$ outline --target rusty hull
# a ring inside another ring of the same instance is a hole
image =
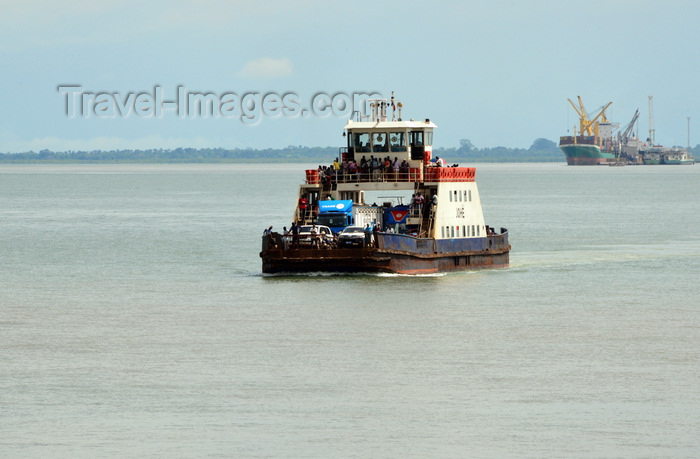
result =
[[[267,274],[324,272],[337,273],[385,273],[408,274],[429,274],[490,268],[503,268],[508,266],[510,246],[501,235],[486,237],[486,248],[482,250],[434,253],[418,253],[410,251],[381,248],[382,244],[377,248],[355,248],[283,249],[278,245],[270,244],[270,239],[263,241],[263,249],[261,253],[263,273]],[[501,239],[495,242],[489,238]]]

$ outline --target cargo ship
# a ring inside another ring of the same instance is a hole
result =
[[[640,140],[634,133],[634,127],[639,116],[639,110],[636,111],[631,121],[614,136],[613,131],[620,126],[607,120],[605,113],[611,102],[605,105],[592,117],[588,116],[582,100],[578,95],[578,106],[568,98],[569,102],[579,116],[579,122],[578,129],[574,126],[574,136],[560,136],[559,147],[565,155],[568,165],[623,165],[694,164],[694,160],[687,149],[675,147],[666,147],[654,144],[653,111],[652,96],[649,96],[649,137],[644,141]]]
[[[613,124],[608,121],[605,112],[612,102],[607,103],[589,120],[582,98],[578,95],[578,106],[568,98],[569,102],[579,116],[579,124],[578,131],[575,126],[573,136],[564,136],[560,137],[559,147],[565,155],[568,165],[595,165],[613,163],[618,161],[618,153],[617,144],[613,136]]]
[[[334,164],[305,171],[305,179],[299,188],[290,228],[280,232],[267,229],[262,236],[262,272],[266,274],[289,274],[322,272],[341,273],[388,273],[413,275],[442,273],[487,268],[503,268],[509,266],[509,236],[506,228],[497,229],[485,223],[479,193],[475,179],[476,169],[472,167],[447,166],[440,157],[432,158],[433,132],[437,126],[428,119],[420,121],[402,119],[402,104],[396,101],[392,92],[392,98],[369,100],[370,113],[366,116],[355,115],[343,129],[348,144],[341,148]]]

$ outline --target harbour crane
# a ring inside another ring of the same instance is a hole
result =
[[[599,135],[599,122],[607,123],[608,121],[605,115],[605,112],[612,102],[610,102],[603,106],[597,114],[593,118],[589,120],[584,104],[582,100],[581,96],[577,96],[579,105],[578,107],[569,99],[567,99],[579,116],[580,122],[580,135],[597,136]]]
[[[639,116],[639,109],[637,109],[634,114],[631,121],[626,125],[624,129],[617,134],[619,144],[623,146],[628,144],[629,140],[633,135],[633,130],[636,122]]]

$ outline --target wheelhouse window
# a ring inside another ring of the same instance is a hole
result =
[[[433,137],[433,132],[431,131],[429,131],[425,133],[425,145],[430,146],[432,145]]]
[[[383,132],[379,132],[377,133],[373,133],[372,136],[373,152],[387,152],[388,150],[387,134]]]
[[[423,131],[409,131],[409,141],[411,148],[411,160],[424,160],[424,155],[425,149],[423,141]]]
[[[392,152],[402,152],[406,151],[406,147],[405,134],[404,132],[389,132],[390,147]]]
[[[422,131],[412,131],[409,133],[410,137],[410,143],[412,147],[423,147],[424,145],[424,139],[423,135],[425,133]]]
[[[370,137],[369,133],[354,133],[353,140],[353,144],[355,151],[360,152],[370,152]]]
[[[317,224],[319,225],[333,227],[343,227],[348,226],[349,223],[346,215],[334,214],[330,215],[319,215],[317,218]]]

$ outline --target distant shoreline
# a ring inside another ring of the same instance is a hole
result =
[[[263,149],[183,148],[172,149],[68,151],[64,152],[55,152],[50,150],[32,151],[17,153],[0,153],[0,163],[19,163],[24,164],[41,163],[178,163],[310,163],[329,164],[340,155],[338,147],[314,147],[290,146],[282,149]],[[460,162],[487,163],[512,162],[565,162],[564,156],[553,142],[545,149],[522,149],[501,147],[477,149],[470,145],[469,148],[434,148],[433,155],[442,157],[450,164]]]

